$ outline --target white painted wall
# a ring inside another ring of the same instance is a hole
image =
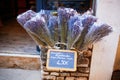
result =
[[[112,73],[115,59],[116,55],[116,53],[118,45],[120,30],[120,0],[98,0],[97,3],[97,9],[96,16],[102,21],[110,25],[114,28],[114,32],[108,36],[103,39],[103,40],[99,42],[94,45],[92,60],[91,67],[91,71],[89,80],[111,80]]]

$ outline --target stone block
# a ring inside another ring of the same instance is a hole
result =
[[[79,67],[78,70],[79,72],[84,73],[89,73],[90,72],[90,68],[86,67]]]
[[[91,57],[92,55],[92,51],[88,50],[83,52],[84,57]]]
[[[55,72],[51,72],[50,75],[57,76],[59,76],[59,73]]]
[[[77,62],[77,67],[89,67],[89,63],[90,63],[88,58],[79,58],[78,56],[78,62],[77,60],[78,64]]]
[[[75,77],[66,77],[66,79],[64,80],[75,80]]]
[[[46,67],[44,65],[43,67],[43,71],[47,71],[46,72],[48,71]]]
[[[43,76],[43,80],[56,80],[56,77],[54,76]]]
[[[77,73],[71,73],[71,76],[82,77],[88,77],[89,75],[89,74],[76,72]]]
[[[43,72],[43,74],[44,76],[49,75],[49,72]]]
[[[46,61],[42,61],[42,65],[45,66],[46,66]]]
[[[64,80],[64,77],[57,77],[56,80]]]
[[[86,77],[80,77],[76,78],[76,80],[88,80],[88,78]]]
[[[92,51],[93,49],[93,45],[89,45],[88,47],[89,48],[87,49]]]
[[[70,76],[70,73],[60,73],[60,76]]]

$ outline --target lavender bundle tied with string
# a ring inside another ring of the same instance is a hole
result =
[[[76,38],[80,35],[83,28],[82,25],[80,17],[80,15],[77,15],[73,16],[69,19],[68,24],[68,34],[67,39],[68,49],[71,49],[73,46],[73,44]]]
[[[60,31],[61,36],[59,37],[61,37],[61,41],[62,43],[66,43],[67,42],[67,38],[68,34],[67,35],[68,31],[68,20],[69,20],[71,16],[73,16],[77,14],[77,11],[71,8],[58,8],[58,15],[59,21],[59,25],[61,32]]]
[[[80,34],[74,43],[74,47],[78,50],[82,49],[83,48],[83,44],[85,37],[88,32],[90,28],[94,23],[95,22],[97,21],[97,18],[91,15],[85,15],[81,16],[81,17],[83,29],[81,33],[81,36]]]
[[[46,46],[46,43],[40,40],[39,37],[30,31],[27,30],[24,26],[25,23],[31,19],[36,16],[37,13],[31,10],[29,10],[17,16],[17,20],[18,22],[27,32],[38,45],[42,46]]]
[[[56,43],[59,42],[60,38],[59,40],[60,37],[59,32],[60,34],[60,30],[58,26],[58,17],[56,16],[51,15],[49,19],[48,26],[49,29],[51,34],[51,37]]]
[[[38,14],[30,20],[26,22],[26,24],[24,26],[25,29],[33,33],[41,39],[39,40],[41,40],[46,43],[49,47],[54,47],[54,42],[50,37],[50,33],[46,23],[46,20],[45,19],[42,15]]]

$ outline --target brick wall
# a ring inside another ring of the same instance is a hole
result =
[[[42,66],[43,65],[41,69],[43,70],[41,70],[43,75],[43,80],[89,80],[90,68],[91,59],[92,55],[92,47],[87,48],[89,49],[80,52],[80,54],[78,54],[77,59],[77,70],[75,71],[70,72],[72,71],[50,71],[46,69],[46,61],[47,57],[46,59],[47,56],[45,52],[46,50],[42,52],[45,53],[41,55],[42,62]]]

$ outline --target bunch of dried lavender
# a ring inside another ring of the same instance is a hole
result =
[[[48,22],[48,27],[50,31],[51,35],[51,38],[56,42],[60,41],[59,40],[59,35],[60,37],[59,32],[60,32],[58,26],[58,17],[56,16],[51,15]]]
[[[37,34],[35,35],[41,39],[39,40],[41,40],[51,47],[55,46],[54,45],[54,41],[51,40],[50,36],[50,32],[49,31],[44,17],[39,14],[37,15],[25,23],[24,28],[28,31],[33,32],[31,33]]]
[[[51,15],[51,12],[48,10],[39,10],[41,11],[37,14],[39,14],[45,18],[47,24],[48,24],[50,15]]]
[[[84,43],[83,43],[82,47],[85,48],[89,45],[91,45],[100,40],[105,36],[107,36],[111,31],[112,33],[112,27],[106,24],[100,23],[102,24],[96,23],[94,23],[85,37]]]
[[[77,14],[77,11],[71,8],[58,8],[58,15],[59,21],[59,25],[61,29],[59,30],[61,30],[60,35],[61,33],[61,41],[62,43],[66,43],[67,41],[67,35],[68,31],[67,33],[68,29],[68,20],[69,20],[71,16],[73,16]]]
[[[36,12],[32,11],[33,10],[29,10],[17,16],[17,19],[18,23],[22,26],[24,26],[25,23],[33,17],[36,16]]]
[[[17,20],[19,24],[23,27],[24,27],[24,24],[32,18],[36,16],[36,13],[34,11],[30,10],[27,11],[17,16]],[[45,43],[39,39],[40,38],[33,33],[29,31],[24,28],[27,32],[33,39],[38,45],[42,46],[46,46],[46,43]]]
[[[40,48],[42,47],[46,47],[48,45],[40,39],[36,34],[28,30],[27,31],[28,33],[36,43]]]
[[[112,32],[112,28],[106,24],[102,24],[98,25],[96,17],[91,15],[93,13],[90,11],[85,12],[83,15],[78,14],[75,9],[69,8],[58,8],[58,16],[55,16],[51,15],[50,11],[41,10],[39,13],[36,13],[30,10],[22,14],[17,17],[17,20],[25,29],[37,43],[41,46],[46,46],[54,47],[55,45],[55,43],[59,45],[62,44],[62,47],[59,48],[61,49],[71,49],[72,47],[78,50],[81,50],[96,42],[100,40],[105,36]],[[67,48],[66,47],[67,44]]]
[[[75,49],[80,50],[82,47],[85,37],[88,32],[90,28],[94,23],[95,22],[97,21],[97,18],[91,15],[85,15],[81,16],[81,17],[83,29],[81,33],[81,35],[79,35],[77,39],[75,41],[73,46],[75,47],[73,48],[77,48]]]
[[[81,34],[82,29],[83,29],[81,20],[80,15],[74,15],[76,16],[72,16],[69,20],[68,25],[68,34],[67,39],[68,49],[71,49],[73,45],[74,40]]]

